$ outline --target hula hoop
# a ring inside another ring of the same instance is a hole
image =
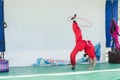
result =
[[[92,23],[88,20],[84,18],[78,17],[77,16],[75,20],[77,21],[79,26],[89,27],[92,26]],[[85,22],[89,24],[87,25],[80,24],[80,21],[84,21]],[[71,20],[72,16],[70,16],[69,18],[68,16],[68,20],[71,24],[73,21]]]

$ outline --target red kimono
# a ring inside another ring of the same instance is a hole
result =
[[[75,35],[76,43],[76,44],[73,50],[70,55],[70,60],[72,65],[75,65],[76,63],[76,59],[75,61],[76,58],[76,54],[77,56],[78,51],[82,51],[86,46],[86,41],[84,40],[82,40],[82,35],[81,30],[78,25],[76,21],[73,21],[73,30]]]

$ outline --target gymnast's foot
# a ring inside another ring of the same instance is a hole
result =
[[[70,19],[73,20],[75,19],[77,15],[75,13],[74,16]]]
[[[75,70],[75,65],[73,65],[71,69],[74,70]]]
[[[72,67],[72,70],[75,70],[75,67]]]

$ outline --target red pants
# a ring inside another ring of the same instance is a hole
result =
[[[77,56],[78,51],[82,51],[86,46],[86,44],[87,44],[85,40],[79,40],[81,41],[77,42],[73,50],[70,55],[70,60],[72,65],[75,65],[76,63],[76,59],[75,61],[76,58],[76,54]]]

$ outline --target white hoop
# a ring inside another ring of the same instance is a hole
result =
[[[88,20],[84,18],[78,17],[77,16],[75,20],[77,21],[77,22],[79,26],[89,27],[92,26],[92,23]],[[70,19],[73,17],[71,15],[69,18],[68,16],[68,21],[71,23],[74,21]],[[83,25],[87,23],[89,25]]]

